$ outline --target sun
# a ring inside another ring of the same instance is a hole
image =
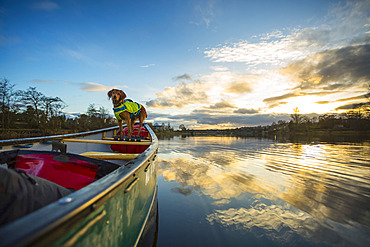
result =
[[[294,108],[298,107],[300,115],[301,114],[307,114],[314,113],[318,114],[333,113],[335,112],[334,108],[338,107],[336,103],[316,103],[322,101],[322,98],[315,96],[300,96],[298,97],[290,98],[278,106],[271,109],[270,110],[271,112],[278,113],[292,113]]]

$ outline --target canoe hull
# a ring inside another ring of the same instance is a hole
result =
[[[0,228],[0,246],[115,246],[137,246],[151,214],[156,207],[157,199],[157,162],[158,140],[149,126],[145,125],[151,136],[151,143],[144,152],[131,161],[122,161],[119,168],[108,175],[81,189],[18,220]],[[83,150],[79,150],[79,153],[96,149],[96,145],[88,143]],[[43,150],[45,145],[40,143],[32,146],[36,150]],[[73,142],[72,146],[68,144],[68,150],[76,150],[77,146]],[[91,138],[91,135],[86,135],[77,138],[86,139]],[[93,134],[101,137],[101,133],[97,132]],[[102,147],[106,148],[106,144],[98,144]],[[120,163],[120,159],[111,162]],[[105,133],[104,136],[114,135]]]
[[[113,195],[109,195],[110,198],[102,205],[97,208],[84,219],[77,224],[52,245],[54,246],[136,246],[139,240],[138,236],[141,236],[149,216],[150,209],[155,206],[157,190],[156,181],[157,176],[156,172],[157,164],[158,163],[154,162],[145,173],[144,171],[138,173],[137,179],[127,186],[119,190]]]

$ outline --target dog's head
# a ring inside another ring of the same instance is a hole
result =
[[[126,98],[126,94],[121,90],[117,89],[113,89],[108,92],[108,97],[112,99],[114,105],[115,104],[116,104],[122,101]]]

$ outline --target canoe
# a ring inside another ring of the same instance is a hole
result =
[[[148,125],[144,123],[139,138],[133,141],[114,141],[118,127],[114,127],[81,133],[32,138],[5,140],[0,140],[0,174],[6,174],[5,179],[0,177],[0,246],[138,246],[152,236],[156,231],[148,229],[148,224],[152,228],[156,218],[157,202],[157,164],[158,140],[154,133]],[[4,193],[4,186],[12,187]],[[11,185],[4,185],[5,181]],[[144,234],[151,233],[150,237]]]

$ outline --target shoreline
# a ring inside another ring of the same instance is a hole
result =
[[[223,137],[253,138],[261,138],[274,140],[284,142],[303,142],[307,143],[316,142],[359,142],[357,141],[365,142],[370,141],[370,130],[364,130],[360,131],[356,130],[322,130],[287,132],[261,132],[255,133],[251,132],[247,133],[238,133],[238,131],[232,130],[197,130],[175,131],[171,131],[167,130],[165,131],[155,131],[155,132],[159,139],[163,139],[170,138],[177,136],[186,137],[200,136]]]

